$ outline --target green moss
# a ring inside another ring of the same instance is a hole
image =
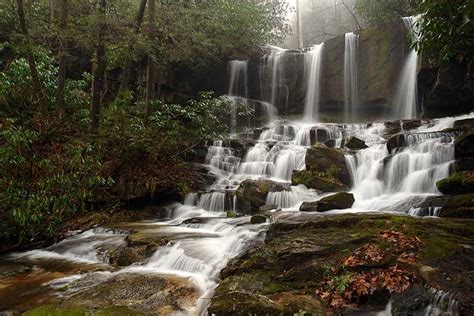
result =
[[[282,292],[288,290],[288,288],[282,284],[280,283],[269,283],[265,285],[265,286],[262,290],[262,294],[267,295],[273,294],[278,292]]]
[[[81,316],[88,315],[88,310],[81,307],[58,308],[54,306],[50,305],[46,305],[34,309],[24,313],[23,315],[28,316]]]
[[[102,309],[101,309],[94,314],[97,316],[136,316],[145,315],[145,314],[135,311],[127,307],[123,306],[109,306],[111,307],[106,307]]]
[[[466,171],[460,172],[455,173],[450,176],[440,180],[436,184],[439,191],[445,194],[465,194],[474,192],[474,172],[470,171]]]

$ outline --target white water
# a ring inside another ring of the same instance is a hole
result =
[[[304,116],[305,120],[310,121],[319,121],[319,108],[321,89],[322,60],[322,57],[324,44],[320,44],[318,45],[314,45],[309,51],[305,53],[305,70],[307,73],[305,74],[306,82],[306,90],[305,105]]]
[[[358,83],[358,73],[359,61],[358,56],[359,36],[351,32],[345,34],[344,66],[344,116],[345,122],[353,122],[358,111],[359,106]]]
[[[417,108],[417,85],[418,63],[418,53],[415,49],[411,49],[405,60],[399,79],[397,87],[398,87],[394,98],[394,104],[393,113],[395,118],[400,119],[412,119],[418,117]],[[416,22],[419,18],[419,16],[415,17],[404,17],[403,21],[406,27],[409,31],[412,37],[416,38],[419,34]]]
[[[245,108],[248,108],[248,104],[247,100],[248,96],[248,76],[247,72],[248,66],[248,61],[233,60],[228,63],[229,84],[228,95],[231,102],[231,125],[230,123],[231,134],[236,134],[237,118],[238,107],[241,103]]]

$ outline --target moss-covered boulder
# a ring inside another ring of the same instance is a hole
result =
[[[344,155],[340,150],[329,148],[323,145],[317,145],[308,149],[305,158],[306,170],[294,171],[292,177],[292,184],[295,185],[304,184],[305,186],[326,192],[330,192],[347,190],[349,188],[351,181],[349,171],[347,167]]]
[[[474,158],[474,131],[473,131],[466,133],[462,134],[457,137],[456,138],[454,143],[455,147],[455,157],[456,159],[467,158]]]
[[[313,202],[303,202],[300,208],[300,211],[309,212],[323,212],[331,210],[342,209],[346,209],[352,207],[354,200],[353,194],[345,192],[340,192],[335,194],[334,194],[321,199],[321,200]]]
[[[316,315],[337,314],[344,311],[338,300],[348,300],[360,315],[383,310],[393,293],[403,293],[411,288],[418,289],[426,285],[455,295],[459,309],[452,312],[470,316],[474,311],[474,279],[465,277],[473,272],[474,224],[469,219],[463,221],[382,214],[352,214],[323,216],[312,213],[301,213],[297,216],[287,217],[282,213],[267,231],[264,244],[256,245],[240,257],[231,261],[221,273],[222,281],[217,288],[207,311],[218,315],[283,314],[306,313]],[[433,297],[415,290],[396,298],[396,310],[401,311],[421,311]],[[447,306],[438,306],[443,313],[447,311]],[[338,293],[352,293],[351,297]]]
[[[474,171],[464,171],[455,173],[448,177],[438,181],[436,184],[439,191],[444,194],[448,195],[463,194],[474,193]]]
[[[237,201],[236,206],[238,211],[243,213],[252,214],[258,212],[260,208],[266,204],[266,198],[269,192],[278,192],[287,190],[291,190],[289,185],[276,182],[268,180],[244,180],[240,185],[236,192]]]
[[[341,182],[337,179],[333,177],[327,176],[323,172],[323,174],[317,172],[305,170],[298,171],[294,170],[292,177],[292,185],[298,185],[302,184],[309,188],[312,188],[324,192],[335,192],[348,190],[349,186]]]
[[[368,148],[368,147],[364,141],[356,137],[353,136],[349,138],[345,145],[346,147],[350,149],[357,150]]]
[[[138,273],[123,273],[114,276],[99,284],[83,291],[67,299],[60,304],[59,308],[70,308],[79,307],[91,310],[96,310],[112,306],[121,306],[130,308],[135,311],[147,314],[162,315],[190,311],[199,296],[199,292],[192,286],[188,280],[175,277],[167,277],[154,274]]]
[[[258,215],[253,215],[250,220],[250,223],[253,224],[258,224],[265,223],[267,219],[267,217],[263,215],[257,214]]]

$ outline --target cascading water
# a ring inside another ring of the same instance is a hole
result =
[[[231,102],[232,109],[231,114],[231,134],[236,134],[237,118],[237,108],[240,103],[246,108],[248,108],[248,74],[247,76],[248,61],[232,60],[234,61],[229,61],[228,65],[229,83],[228,96]]]
[[[354,121],[359,106],[358,85],[358,54],[359,36],[351,32],[345,34],[344,66],[344,114],[345,122]]]
[[[418,59],[418,52],[413,47],[409,53],[405,60],[405,62],[401,72],[394,100],[393,114],[396,119],[412,119],[417,117],[417,100],[418,96],[417,89]],[[412,17],[404,17],[403,22],[413,38],[416,39],[419,33],[417,23],[420,16]]]
[[[319,121],[319,108],[320,98],[321,84],[322,62],[322,58],[324,43],[317,45],[313,46],[310,50],[305,53],[306,89],[305,106],[304,115],[304,119],[308,121]]]

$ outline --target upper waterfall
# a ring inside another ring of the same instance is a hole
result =
[[[305,54],[305,67],[306,75],[305,73],[306,83],[306,92],[305,105],[304,116],[305,120],[312,121],[319,121],[319,107],[321,92],[321,83],[322,63],[322,59],[324,43],[323,44],[315,45]]]

